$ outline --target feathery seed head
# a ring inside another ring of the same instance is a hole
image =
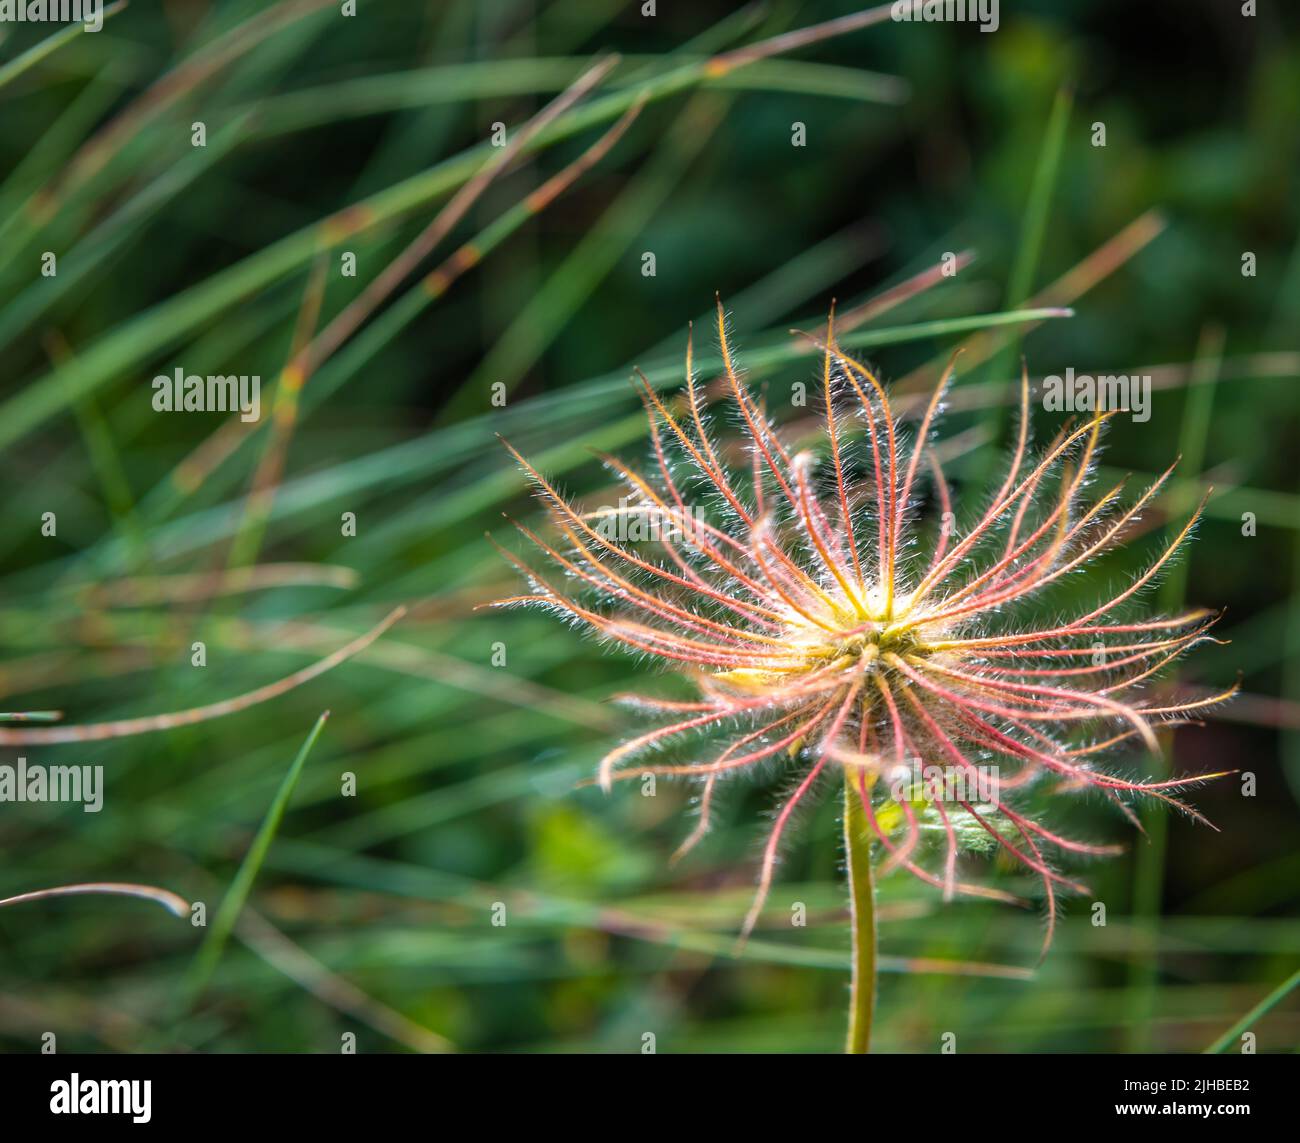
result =
[[[1127,740],[1157,749],[1155,731],[1230,696],[1162,704],[1141,694],[1141,685],[1207,635],[1217,617],[1201,609],[1170,617],[1136,616],[1133,601],[1183,545],[1201,509],[1126,588],[1084,614],[1046,623],[1025,609],[1040,592],[1124,541],[1173,468],[1125,507],[1122,483],[1090,501],[1085,495],[1107,413],[1063,429],[1039,454],[1030,453],[1027,377],[1021,382],[1019,431],[1007,471],[980,515],[959,531],[933,432],[956,360],[945,370],[913,433],[906,433],[877,377],[837,341],[832,316],[822,342],[821,395],[825,458],[790,450],[738,371],[720,302],[716,319],[724,387],[740,423],[739,439],[722,439],[713,431],[688,342],[684,401],[672,407],[641,377],[640,392],[648,414],[653,476],[646,476],[613,457],[602,458],[629,490],[620,508],[582,513],[511,448],[549,509],[559,546],[518,525],[568,582],[563,586],[507,554],[532,584],[532,593],[497,602],[553,608],[617,645],[688,671],[698,692],[694,701],[630,700],[668,720],[611,750],[598,767],[602,786],[649,772],[700,782],[700,823],[679,854],[704,837],[716,783],[768,763],[790,771],[794,782],[765,845],[758,894],[744,927],[752,928],[771,882],[783,832],[793,812],[828,768],[847,768],[888,867],[901,866],[942,890],[1011,899],[1008,894],[957,881],[960,850],[1000,848],[1037,875],[1046,890],[1050,942],[1057,887],[1084,889],[1055,869],[1053,855],[1114,852],[1056,834],[1020,806],[1022,791],[1045,784],[1060,791],[1094,790],[1136,822],[1124,799],[1142,793],[1197,815],[1177,798],[1178,790],[1210,776],[1143,783],[1111,773],[1097,762]],[[688,760],[622,767],[648,750],[689,743]],[[949,781],[898,786],[917,766],[942,769]],[[995,762],[999,795],[992,801],[978,781]],[[654,525],[634,533],[624,527],[632,518]],[[927,866],[931,850],[942,854],[937,873]],[[927,504],[941,516],[937,529],[922,510]]]

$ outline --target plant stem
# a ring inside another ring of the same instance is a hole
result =
[[[876,985],[876,933],[873,874],[871,865],[870,840],[858,791],[854,788],[854,771],[845,767],[844,838],[850,902],[850,921],[852,937],[850,1002],[846,1054],[864,1054],[868,1052],[875,1005]]]

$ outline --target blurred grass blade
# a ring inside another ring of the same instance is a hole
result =
[[[1168,845],[1169,811],[1165,804],[1155,800],[1139,810],[1147,842],[1135,854],[1134,898],[1134,948],[1127,975],[1135,1019],[1129,1026],[1130,1051],[1152,1051],[1152,1022],[1157,1001],[1159,961],[1157,955],[1158,933],[1161,920]],[[1202,333],[1193,368],[1193,382],[1187,390],[1179,439],[1179,452],[1184,475],[1199,476],[1203,467],[1217,378],[1224,345],[1223,331],[1217,327]],[[1158,606],[1169,615],[1184,607],[1188,556],[1170,568],[1158,590]],[[1193,510],[1202,492],[1182,482],[1169,491],[1171,517],[1181,519]],[[1151,771],[1158,777],[1168,777],[1172,771],[1165,756],[1151,758]],[[1174,731],[1162,733],[1163,754],[1168,754]]]
[[[1043,246],[1052,196],[1056,186],[1073,99],[1071,89],[1063,86],[1057,93],[1051,110],[1024,214],[1005,301],[1007,309],[1024,305],[1031,293]],[[1014,340],[994,364],[993,376],[1009,376],[1013,371],[1015,355]],[[994,440],[998,439],[1004,414],[1002,408],[994,412]]]
[[[210,319],[314,259],[321,250],[392,221],[469,181],[496,151],[487,140],[279,240],[167,300],[126,321],[94,343],[65,368],[35,381],[0,405],[0,449],[14,443],[63,410],[74,399],[101,386],[179,341]],[[889,5],[829,21],[734,52],[691,63],[568,111],[521,149],[527,153],[550,146],[597,125],[613,121],[638,102],[662,99],[754,61],[888,19]],[[74,172],[106,159],[102,131],[73,165]]]
[[[250,908],[245,908],[238,921],[235,933],[246,946],[271,965],[316,997],[337,1010],[353,1017],[415,1051],[433,1053],[453,1051],[455,1047],[450,1041],[388,1006],[381,1003],[326,967]]]
[[[175,893],[156,887],[130,883],[94,882],[55,887],[21,894],[0,900],[0,907],[40,900],[44,900],[67,896],[94,895],[126,896],[156,902],[177,917],[184,917],[189,913],[190,904]]]
[[[154,716],[49,728],[17,729],[0,728],[0,745],[48,745],[73,742],[98,741],[168,730],[226,716],[281,696],[320,676],[365,649],[405,614],[405,607],[399,607],[373,628],[330,655],[303,669],[265,686],[213,704]]]
[[[320,715],[290,766],[251,844],[215,914],[185,978],[183,989],[185,1008],[191,1007],[205,989],[218,963],[286,811],[308,755],[326,724],[330,712],[326,711]]]
[[[77,22],[58,30],[12,60],[0,67],[0,90],[67,43],[86,31],[85,22]],[[118,0],[103,8],[102,19],[107,20],[125,8],[127,0]]]
[[[1290,994],[1300,983],[1300,969],[1296,969],[1288,979],[1283,982],[1250,1011],[1236,1024],[1227,1031],[1205,1050],[1205,1054],[1222,1054],[1257,1022]]]

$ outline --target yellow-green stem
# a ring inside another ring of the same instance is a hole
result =
[[[845,767],[844,837],[850,904],[850,922],[852,937],[850,999],[846,1054],[863,1054],[868,1052],[875,1005],[876,987],[876,934],[874,888],[870,849],[871,842],[859,793],[855,786],[856,773],[852,767]]]

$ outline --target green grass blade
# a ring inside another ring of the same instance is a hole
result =
[[[1222,1054],[1257,1022],[1291,993],[1300,983],[1300,969],[1298,969],[1205,1050],[1205,1054]]]
[[[86,31],[85,22],[77,22],[58,30],[12,60],[0,67],[0,88],[4,87],[49,56],[60,48]],[[105,21],[126,8],[126,0],[119,0],[103,9],[102,17]]]
[[[1052,196],[1056,185],[1073,99],[1068,87],[1059,90],[1052,107],[1025,209],[1005,301],[1006,309],[1022,306],[1030,296],[1040,259]],[[1013,340],[992,363],[991,377],[1013,376],[1018,345]],[[995,412],[993,425],[995,441],[999,437],[1005,413],[1000,409]]]
[[[328,711],[320,715],[289,768],[264,818],[219,907],[186,975],[183,988],[186,1009],[199,998],[214,972],[286,811],[307,757],[328,720]]]
[[[1157,1000],[1159,967],[1156,950],[1161,915],[1168,843],[1168,807],[1162,802],[1152,800],[1140,810],[1148,843],[1138,849],[1135,860],[1134,921],[1135,959],[1130,963],[1129,982],[1135,1018],[1129,1029],[1130,1051],[1151,1051],[1152,1021]],[[1195,372],[1203,383],[1189,386],[1180,433],[1180,450],[1187,473],[1198,474],[1203,465],[1216,384],[1211,383],[1218,372],[1223,346],[1222,332],[1204,334],[1197,355]],[[1177,562],[1162,585],[1158,597],[1161,610],[1171,615],[1184,606],[1187,566],[1185,560]],[[1172,490],[1174,518],[1180,520],[1194,505],[1194,493],[1184,485]],[[1168,762],[1161,758],[1152,760],[1153,773],[1160,777],[1169,776]]]

